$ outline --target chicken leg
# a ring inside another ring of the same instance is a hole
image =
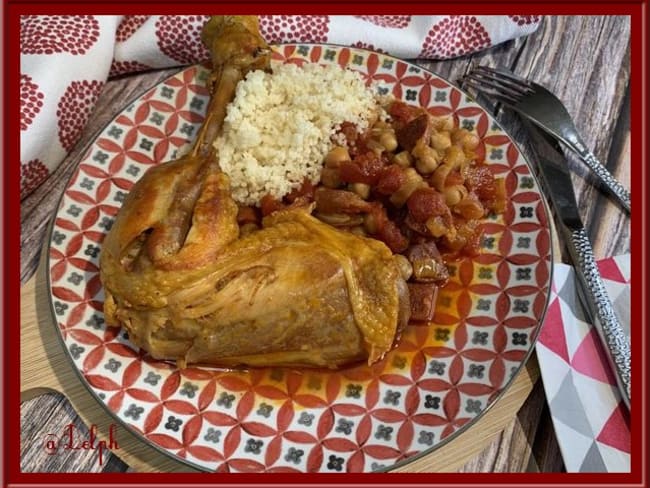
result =
[[[108,325],[125,327],[131,341],[157,359],[175,360],[180,368],[193,362],[221,366],[321,366],[333,368],[363,359],[372,364],[384,356],[408,321],[410,311],[408,290],[390,250],[381,242],[340,231],[312,217],[309,208],[294,208],[277,212],[265,218],[262,229],[240,238],[236,219],[237,207],[230,194],[229,177],[220,171],[214,143],[221,131],[227,105],[233,98],[236,84],[252,69],[269,69],[270,50],[259,33],[256,17],[225,16],[212,18],[204,27],[203,38],[212,51],[211,98],[206,118],[191,152],[186,157],[151,168],[132,188],[105,239],[100,260],[100,276],[105,289],[104,311]]]

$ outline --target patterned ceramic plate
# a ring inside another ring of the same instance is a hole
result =
[[[360,472],[387,469],[432,449],[468,427],[499,397],[530,354],[547,305],[551,267],[550,235],[545,204],[529,167],[514,143],[476,103],[446,81],[402,60],[364,50],[324,45],[284,45],[275,49],[274,63],[338,63],[360,71],[369,82],[376,82],[380,91],[426,107],[435,115],[452,114],[460,125],[476,132],[481,140],[479,154],[505,179],[510,202],[504,215],[486,221],[481,256],[452,264],[450,283],[441,291],[434,326],[409,326],[398,348],[373,367],[362,366],[330,372],[306,370],[264,369],[237,372],[199,368],[178,369],[168,363],[155,361],[131,344],[123,330],[105,327],[102,311],[103,293],[97,268],[102,241],[128,191],[148,167],[174,158],[179,149],[196,135],[209,97],[204,86],[208,70],[199,66],[188,68],[145,93],[106,127],[82,159],[63,196],[51,234],[48,269],[53,313],[71,362],[90,391],[123,425],[166,453],[202,469],[223,472],[293,471],[308,472]]]

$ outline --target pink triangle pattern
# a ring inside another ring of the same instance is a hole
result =
[[[560,299],[556,297],[550,304],[547,311],[543,326],[540,332],[538,341],[562,358],[565,362],[570,363],[570,359],[563,325],[563,321],[560,304]]]
[[[627,453],[631,453],[631,446],[630,423],[629,414],[623,403],[619,404],[605,424],[599,435],[596,439],[597,441]]]
[[[597,265],[600,273],[603,278],[609,280],[621,283],[627,283],[628,281],[623,274],[619,268],[614,258],[608,258],[597,261]]]
[[[608,360],[595,328],[591,327],[591,329],[580,344],[571,359],[571,366],[577,371],[593,379],[612,385],[616,384],[615,378],[608,364]]]

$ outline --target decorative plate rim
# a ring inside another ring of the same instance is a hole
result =
[[[384,53],[361,47],[327,43],[311,43],[298,42],[272,45],[274,51],[287,47],[299,48],[300,46],[330,48],[336,50],[346,49],[374,54],[416,68],[434,78],[440,79],[467,98],[487,115],[490,123],[496,126],[501,134],[507,137],[521,157],[536,185],[547,223],[542,228],[547,231],[550,242],[546,261],[548,274],[546,281],[544,303],[529,341],[529,346],[516,368],[491,401],[473,417],[444,438],[433,445],[403,459],[398,460],[387,466],[372,470],[371,472],[388,472],[407,465],[426,456],[443,447],[471,428],[505,396],[533,354],[550,303],[552,279],[554,272],[554,250],[555,230],[551,221],[551,212],[543,193],[543,188],[533,166],[517,141],[503,127],[486,108],[477,102],[475,98],[443,76],[407,60]],[[165,78],[137,93],[105,124],[93,134],[92,139],[76,159],[74,171],[66,181],[65,187],[58,200],[54,214],[48,226],[46,251],[46,284],[49,301],[49,309],[59,342],[65,353],[66,358],[85,389],[119,425],[148,446],[179,463],[203,472],[216,472],[208,467],[182,457],[149,439],[116,412],[112,411],[106,402],[100,397],[79,368],[67,347],[66,341],[59,326],[52,291],[53,286],[51,273],[52,263],[51,248],[57,219],[67,193],[79,169],[79,164],[87,158],[91,149],[106,130],[123,114],[127,107],[142,100],[143,96],[190,69],[205,66],[205,62],[181,67]],[[541,260],[546,256],[540,255]]]

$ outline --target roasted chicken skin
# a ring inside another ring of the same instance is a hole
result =
[[[126,328],[131,341],[157,359],[175,360],[180,367],[196,363],[220,366],[306,366],[334,368],[363,359],[371,364],[384,356],[408,321],[410,310],[408,290],[390,250],[381,242],[337,230],[311,216],[309,207],[295,207],[268,215],[261,230],[240,237],[236,218],[238,207],[231,197],[228,177],[221,172],[212,144],[220,133],[227,103],[233,98],[236,84],[249,70],[269,68],[269,48],[259,34],[256,17],[225,16],[212,18],[203,31],[204,42],[210,47],[214,66],[210,84],[212,92],[208,114],[191,152],[186,157],[151,168],[133,187],[103,243],[99,271],[105,291],[104,310],[107,324]]]

